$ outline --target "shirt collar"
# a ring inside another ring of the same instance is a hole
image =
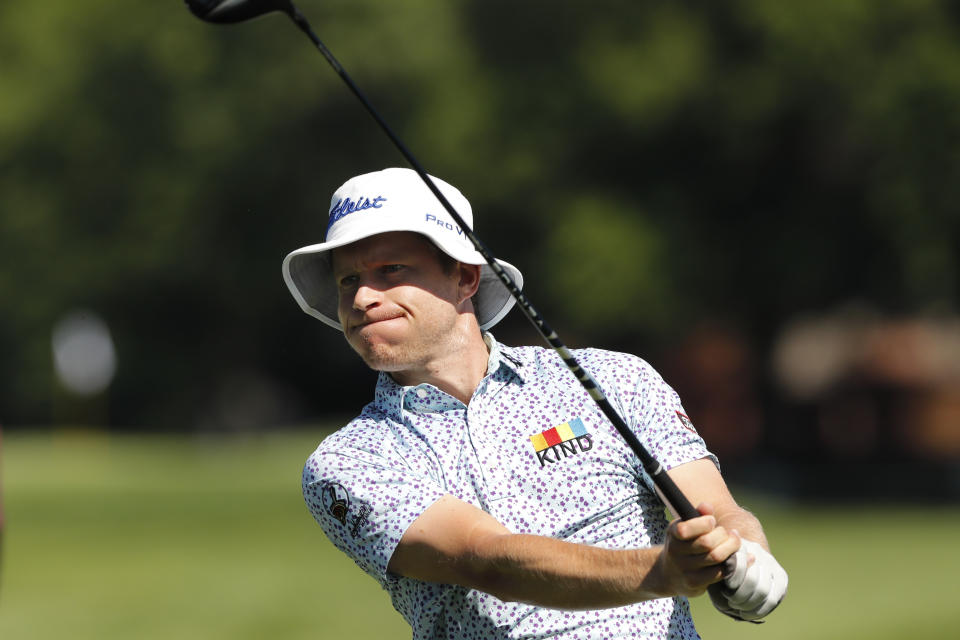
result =
[[[387,372],[380,372],[376,385],[374,402],[375,406],[388,415],[397,419],[401,418],[409,394],[415,394],[422,400],[435,400],[438,394],[447,396],[434,386],[425,383],[413,386],[400,386]],[[484,332],[483,339],[489,350],[488,364],[486,377],[496,377],[508,382],[510,378],[515,376],[521,384],[526,382],[523,362],[514,348],[500,344],[490,332]]]
[[[495,375],[502,366],[514,373],[521,381],[525,382],[523,367],[521,359],[514,354],[514,349],[501,344],[494,338],[493,334],[487,331],[483,335],[483,339],[488,348],[490,354],[488,360],[487,375]]]

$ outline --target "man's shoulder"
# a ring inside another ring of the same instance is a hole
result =
[[[369,411],[365,408],[364,412],[340,428],[325,436],[314,451],[308,457],[304,467],[304,475],[313,478],[326,475],[334,469],[355,464],[371,464],[382,458],[384,449],[384,440],[390,429],[385,429],[386,415],[374,409]]]
[[[593,347],[584,347],[570,350],[580,365],[588,365],[600,369],[622,370],[625,368],[638,370],[651,369],[650,365],[642,358],[633,354],[625,352]],[[504,356],[518,364],[548,370],[568,368],[562,358],[554,349],[537,346],[514,346],[510,347],[502,346]]]
[[[645,359],[632,353],[592,347],[574,350],[574,354],[582,364],[596,369],[600,371],[605,371],[615,374],[643,374],[654,372],[653,368]]]
[[[369,403],[360,414],[324,438],[317,449],[318,453],[346,448],[354,448],[367,449],[383,440],[384,428],[390,421],[386,413],[377,407],[374,403]]]

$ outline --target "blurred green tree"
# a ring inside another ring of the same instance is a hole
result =
[[[755,337],[759,350],[788,315],[858,297],[897,312],[957,309],[960,232],[960,43],[957,10],[945,0],[871,2],[735,3],[418,1],[387,6],[371,1],[300,2],[322,37],[429,170],[460,186],[475,205],[478,230],[494,250],[525,271],[531,297],[570,343],[629,346],[642,352],[670,343],[703,319],[724,317]],[[329,332],[301,314],[284,289],[278,267],[286,251],[321,239],[330,191],[352,174],[399,164],[401,159],[302,36],[279,15],[232,27],[214,27],[195,20],[179,2],[141,4],[122,11],[106,0],[53,0],[41,4],[7,3],[0,10],[0,419],[15,424],[48,422],[58,393],[50,358],[50,328],[76,306],[93,308],[108,321],[117,343],[120,369],[109,399],[114,425],[170,428],[245,427],[303,419],[355,407],[370,395],[360,363]],[[537,338],[507,323],[507,337]]]

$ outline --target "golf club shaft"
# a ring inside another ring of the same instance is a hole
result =
[[[499,264],[493,255],[461,217],[435,184],[415,157],[384,120],[337,60],[314,32],[300,10],[294,6],[289,15],[293,21],[310,39],[419,176],[444,207],[516,300],[518,306],[539,332],[547,343],[560,355],[566,365],[576,377],[640,460],[663,498],[676,514],[684,520],[696,517],[700,514],[679,489],[660,464],[645,448],[609,401],[591,375],[579,365],[577,360],[539,313],[509,275]]]

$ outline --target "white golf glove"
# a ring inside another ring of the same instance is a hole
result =
[[[730,616],[742,620],[755,622],[765,617],[779,605],[786,593],[788,582],[788,577],[786,572],[769,552],[757,543],[743,539],[740,550],[735,554],[736,570],[724,579],[722,589],[710,589],[711,601],[717,609]],[[748,567],[748,554],[753,555],[755,559],[754,563]]]

